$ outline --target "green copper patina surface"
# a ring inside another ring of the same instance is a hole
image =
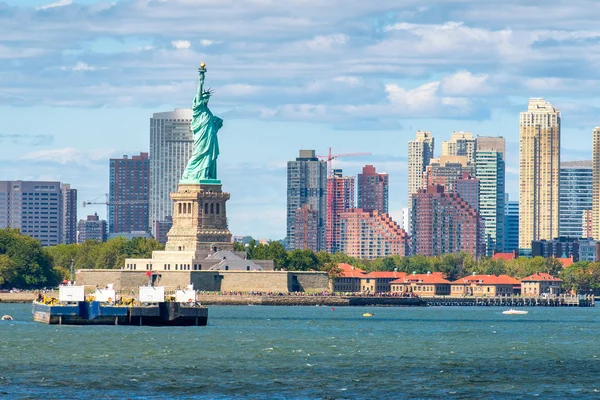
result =
[[[191,124],[191,128],[193,132],[193,151],[179,184],[218,184],[222,183],[217,179],[217,159],[219,155],[219,150],[217,133],[224,123],[221,118],[214,116],[208,107],[208,102],[212,93],[210,89],[204,91],[204,84],[206,69],[203,62],[199,69],[199,81],[197,93],[193,101],[193,118]]]

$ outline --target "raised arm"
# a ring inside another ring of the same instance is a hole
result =
[[[205,74],[206,70],[205,69],[201,67],[199,70],[199,81],[197,93],[196,98],[197,99],[199,100],[202,96],[203,91],[203,87],[205,78]]]

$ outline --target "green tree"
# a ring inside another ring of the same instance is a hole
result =
[[[310,250],[301,250],[297,249],[290,252],[288,262],[288,270],[293,271],[300,271],[319,270],[321,269],[321,265],[319,261],[314,252]]]
[[[288,257],[288,253],[280,242],[271,242],[268,247],[268,259],[273,260],[275,269],[279,270],[287,268],[289,260]]]
[[[57,284],[60,277],[52,267],[52,259],[42,247],[39,241],[27,236],[21,235],[19,231],[15,229],[2,229],[0,232],[0,256],[3,256],[0,262],[0,272],[2,284],[6,286],[23,287],[30,287],[53,286]]]

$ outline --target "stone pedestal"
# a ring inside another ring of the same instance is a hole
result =
[[[226,202],[231,197],[229,193],[223,192],[220,184],[184,184],[180,183],[177,192],[171,193],[170,197],[174,202],[173,225],[167,236],[168,238],[165,251],[192,252],[200,254],[205,258],[207,254],[222,250],[233,250],[232,237],[227,225]]]

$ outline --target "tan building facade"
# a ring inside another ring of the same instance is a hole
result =
[[[357,268],[349,264],[343,263],[338,263],[338,268],[340,271],[339,275],[333,279],[333,292],[344,292],[355,293],[360,291],[361,284],[361,280],[364,276],[366,272],[361,269]]]
[[[449,141],[444,141],[442,144],[442,156],[466,156],[469,163],[474,163],[477,143],[477,139],[474,138],[472,133],[466,132],[453,132]]]
[[[593,158],[592,162],[593,174],[593,188],[592,211],[592,235],[595,240],[600,240],[600,127],[596,127],[593,131],[592,150]]]
[[[471,275],[457,280],[452,283],[451,294],[454,297],[486,297],[509,296],[513,295],[515,292],[515,287],[520,286],[520,281],[514,278],[504,275],[494,276],[496,275]]]
[[[408,204],[411,205],[411,195],[419,191],[423,186],[423,175],[427,166],[434,155],[434,139],[431,132],[417,131],[415,140],[409,141],[408,146]]]
[[[374,293],[389,293],[391,290],[391,282],[405,277],[407,274],[403,272],[389,271],[375,271],[367,274],[361,279],[361,291],[367,293],[373,294]]]
[[[520,114],[520,153],[519,244],[519,248],[530,249],[532,240],[552,239],[559,236],[559,194],[561,112],[545,100],[540,98],[533,98],[529,100],[528,110]]]
[[[557,295],[561,293],[561,288],[562,280],[545,273],[536,273],[521,280],[522,292],[522,297],[538,297],[545,294],[552,295]]]
[[[422,297],[441,296],[446,296],[450,294],[451,290],[451,282],[445,279],[441,272],[433,272],[435,273],[419,274],[410,274],[396,280],[390,282],[391,293],[399,295],[417,295]]]

